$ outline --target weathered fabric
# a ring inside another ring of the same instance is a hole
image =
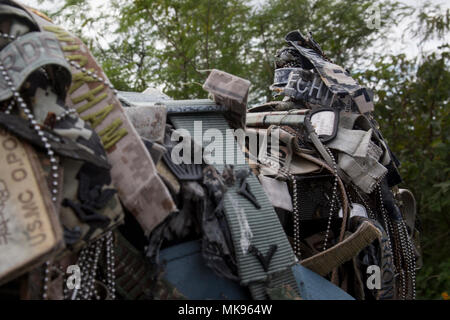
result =
[[[306,69],[305,72],[313,68],[317,71],[327,88],[341,99],[348,95],[356,105],[360,113],[366,113],[374,110],[372,95],[369,90],[359,85],[350,75],[348,71],[330,61],[324,54],[322,50],[310,35],[306,37],[302,35],[299,31],[291,31],[285,38],[286,42],[292,47],[283,49],[285,56],[278,57],[277,63],[282,67],[298,67],[302,69]],[[322,91],[319,82],[313,82],[309,87],[317,87],[317,94],[316,99],[320,100],[319,104],[331,105],[327,101],[329,94],[318,94]],[[348,107],[348,103],[344,102]]]
[[[231,237],[229,228],[224,214],[223,197],[226,191],[224,179],[219,175],[215,168],[211,166],[207,166],[203,172],[203,183],[207,193],[203,202],[203,206],[204,210],[202,214],[202,255],[207,266],[214,270],[219,276],[235,281],[239,281],[235,255],[233,244]]]
[[[64,101],[71,82],[71,74],[70,69],[56,36],[52,33],[44,32],[32,32],[19,37],[1,51],[8,55],[16,63],[13,67],[18,68],[17,63],[22,60],[14,58],[14,52],[8,49],[13,46],[19,50],[25,50],[21,55],[30,62],[21,76],[25,78],[16,84],[24,86],[20,93],[31,101],[30,107],[36,121],[43,129],[45,135],[57,154],[61,155],[61,166],[60,177],[65,176],[58,181],[59,191],[57,206],[64,231],[64,237],[66,244],[69,248],[77,248],[101,235],[107,230],[122,222],[122,210],[115,190],[111,187],[110,166],[99,137],[92,129],[89,124],[75,115],[67,115],[60,120],[55,119],[67,111]],[[35,131],[29,127],[28,121],[21,118],[13,111],[13,115],[2,114],[0,122],[12,132],[28,140],[38,147],[44,147],[44,143]],[[82,168],[92,167],[89,173],[83,172]],[[45,160],[41,156],[41,164],[45,167]],[[100,193],[95,192],[98,188],[102,189]],[[13,23],[17,18],[11,16]]]
[[[66,101],[67,105],[74,107],[85,121],[89,122],[98,134],[107,153],[108,160],[112,166],[111,173],[113,183],[117,187],[118,193],[125,206],[133,213],[145,232],[148,233],[171,212],[175,210],[175,206],[167,189],[157,174],[155,166],[143,143],[132,125],[126,116],[119,101],[111,89],[82,71],[72,67],[73,81]],[[54,25],[40,16],[33,13],[32,14],[42,29],[54,33],[61,44],[67,60],[76,62],[87,70],[92,70],[103,79],[108,79],[86,47],[78,38],[61,28]]]
[[[340,153],[338,163],[339,167],[348,175],[349,179],[362,190],[366,193],[370,194],[379,183],[380,183],[387,173],[387,169],[373,158],[369,156],[365,158],[354,158],[344,153]]]
[[[302,114],[292,114],[288,113],[284,114],[249,113],[246,120],[246,125],[252,127],[267,127],[271,125],[287,125],[295,127],[302,126],[305,116]]]
[[[295,262],[295,257],[285,235],[277,217],[256,177],[249,173],[247,164],[234,164],[234,171],[246,171],[245,182],[259,205],[259,209],[248,197],[244,197],[239,191],[242,186],[238,183],[228,187],[224,200],[225,215],[230,229],[233,241],[241,284],[249,286],[254,299],[264,299],[268,297],[265,289],[269,276],[273,286],[289,284],[295,289],[297,285],[290,269]],[[222,114],[205,114],[201,118],[204,122],[203,129],[214,127],[224,132],[230,127]],[[176,128],[184,128],[193,133],[194,120],[200,119],[191,115],[172,115],[168,117]],[[269,261],[263,266],[261,255],[265,256],[275,248]],[[226,153],[231,153],[231,149],[236,151],[236,142],[227,145]],[[217,170],[222,171],[226,166],[219,164],[214,164]]]
[[[153,142],[157,142],[162,143],[164,138],[167,111],[164,105],[158,104],[160,105],[132,107],[124,108],[126,115],[130,121],[133,125],[139,135]]]
[[[204,89],[212,94],[216,103],[229,107],[229,112],[227,115],[235,125],[235,127],[245,128],[245,122],[248,94],[251,83],[247,80],[219,70],[213,69],[209,75],[203,86]]]

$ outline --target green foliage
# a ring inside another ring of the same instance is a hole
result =
[[[51,16],[83,38],[100,61],[112,82],[118,89],[141,91],[150,85],[157,85],[174,98],[189,98],[206,96],[201,86],[206,77],[205,69],[217,68],[248,79],[252,82],[251,103],[260,102],[271,98],[269,87],[273,79],[273,56],[284,44],[284,36],[290,31],[297,29],[303,32],[312,31],[314,36],[336,63],[350,66],[360,59],[370,57],[367,50],[372,43],[385,37],[387,26],[391,27],[401,20],[408,8],[390,0],[360,0],[356,1],[334,0],[301,0],[291,1],[267,0],[257,9],[252,8],[253,1],[229,0],[138,0],[134,1],[112,0],[109,4],[94,8],[87,0],[66,0],[65,4]],[[369,29],[366,24],[367,10],[372,5],[380,5],[382,25],[380,29]],[[106,29],[112,31],[105,37],[101,31]]]
[[[425,2],[422,6],[418,15],[419,23],[411,26],[414,30],[415,35],[423,41],[430,39],[443,39],[446,35],[450,28],[450,9],[448,9],[444,12],[441,13],[441,8],[438,6],[432,6],[430,2]]]
[[[450,135],[449,116],[450,71],[449,64],[450,53],[448,46],[443,46],[440,54],[434,53],[424,56],[418,66],[403,55],[384,57],[375,64],[374,70],[367,70],[361,78],[377,89],[376,117],[391,149],[401,161],[400,171],[404,181],[403,186],[412,190],[416,197],[420,216],[421,236],[424,264],[424,269],[418,272],[418,293],[420,298],[439,298],[440,294],[450,289],[450,272],[448,268],[450,264],[450,219],[448,215],[450,208],[449,190],[450,186],[450,166],[449,139]]]
[[[450,285],[449,281],[450,277],[450,259],[447,258],[436,264],[426,263],[422,270],[418,273],[417,278],[417,289],[420,294],[418,298],[427,299],[442,299],[442,293],[447,292]]]
[[[132,2],[116,2],[116,6],[120,8],[120,14],[118,33],[136,35],[136,30],[142,40],[134,43],[147,43],[147,50],[135,51],[143,54],[134,62],[139,64],[148,57],[153,58],[156,70],[149,70],[149,64],[142,63],[134,74],[142,80],[135,89],[140,90],[150,83],[161,85],[166,93],[175,98],[190,98],[206,96],[201,86],[206,76],[205,70],[213,68],[222,69],[237,75],[245,76],[250,70],[246,66],[246,62],[249,58],[248,53],[248,32],[246,25],[250,12],[250,8],[238,0],[184,0],[174,1],[162,0],[156,1],[140,0]],[[126,36],[114,50],[127,50],[127,44],[131,39]]]

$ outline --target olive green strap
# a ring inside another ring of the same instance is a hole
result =
[[[275,287],[288,285],[298,293],[297,285],[291,270],[296,261],[294,254],[276,214],[270,202],[256,177],[251,173],[246,179],[251,191],[261,208],[257,209],[251,201],[237,193],[239,188],[237,184],[228,188],[224,198],[224,210],[233,239],[241,284],[249,287],[254,299],[267,299],[266,289]],[[197,144],[203,145],[201,138],[205,130],[212,128],[219,131],[223,135],[224,148],[223,152],[224,162],[226,157],[234,153],[234,171],[250,169],[246,163],[242,164],[235,160],[245,156],[234,138],[230,144],[226,139],[226,130],[230,129],[224,115],[216,113],[178,114],[168,115],[175,128],[182,128],[189,131]],[[252,247],[267,258],[272,246],[277,246],[266,272],[255,254],[250,252]],[[197,120],[202,122],[202,131],[194,135],[194,124]],[[213,164],[220,171],[224,170],[224,164]]]

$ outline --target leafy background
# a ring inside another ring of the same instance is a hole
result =
[[[421,1],[361,0],[352,1],[332,0],[139,0],[132,1],[118,0],[103,1],[80,0],[29,0],[24,2],[42,10],[55,21],[84,39],[117,89],[138,92],[152,86],[159,88],[173,98],[180,99],[207,97],[201,86],[206,78],[205,70],[216,68],[251,80],[250,105],[272,98],[268,88],[273,78],[273,56],[283,45],[284,36],[291,30],[311,31],[315,39],[334,62],[350,70],[361,83],[375,90],[376,109],[375,114],[387,141],[402,163],[400,169],[404,181],[402,186],[412,190],[417,198],[424,265],[418,272],[417,287],[419,299],[442,299],[450,289],[450,232],[449,105],[450,81],[449,58],[449,28],[450,12],[448,5]],[[380,28],[371,29],[367,25],[373,4],[380,9]]]

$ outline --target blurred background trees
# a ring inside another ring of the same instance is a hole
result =
[[[450,218],[449,97],[450,91],[449,48],[449,10],[429,3],[412,7],[400,2],[385,0],[313,0],[138,0],[132,1],[116,0],[97,2],[86,0],[66,0],[63,5],[45,12],[56,22],[73,31],[83,38],[100,62],[111,81],[118,90],[142,91],[149,86],[156,86],[175,99],[206,98],[206,93],[200,88],[207,75],[206,70],[217,68],[250,80],[252,84],[249,105],[255,104],[272,98],[268,87],[273,81],[273,56],[284,44],[283,38],[290,30],[311,31],[315,39],[334,62],[350,70],[361,83],[375,90],[376,117],[391,148],[402,162],[400,169],[404,180],[402,186],[413,190],[418,203],[424,266],[418,273],[418,298],[440,299],[442,293],[450,291]],[[414,42],[417,53],[404,52],[400,49],[393,53],[390,47],[400,41]],[[367,23],[372,6],[379,8],[380,28],[371,28]],[[58,2],[54,0],[38,0],[41,4]]]

